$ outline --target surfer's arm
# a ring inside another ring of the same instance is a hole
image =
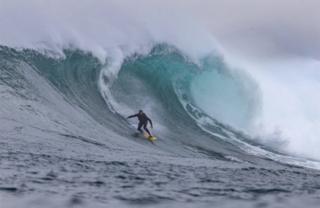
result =
[[[153,126],[152,122],[150,118],[148,118],[148,120],[151,126],[152,129],[153,127]]]
[[[137,114],[133,114],[135,115],[128,116],[127,119],[131,118],[136,117],[139,115]]]

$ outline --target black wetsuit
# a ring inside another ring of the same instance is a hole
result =
[[[139,117],[138,118],[139,122],[137,130],[141,132],[142,133],[144,132],[141,129],[142,126],[146,132],[151,136],[152,136],[150,132],[147,127],[148,121],[150,122],[152,128],[153,125],[151,119],[147,117],[148,116],[144,113],[137,113],[139,114],[132,115],[127,118]]]

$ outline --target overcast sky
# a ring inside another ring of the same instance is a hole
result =
[[[17,42],[22,43],[47,41],[43,38],[54,33],[57,41],[63,39],[66,33],[74,33],[76,37],[69,37],[68,39],[82,38],[82,43],[93,42],[101,39],[97,44],[103,44],[102,38],[109,39],[108,45],[112,40],[121,42],[120,38],[126,39],[130,34],[130,41],[138,42],[151,36],[156,40],[165,40],[169,39],[173,42],[186,42],[190,43],[193,36],[193,43],[203,47],[208,42],[204,33],[208,31],[214,38],[224,46],[254,54],[258,53],[270,55],[291,54],[302,56],[319,57],[320,51],[320,0],[314,0],[188,0],[163,0],[159,1],[141,0],[109,0],[104,1],[94,0],[81,1],[71,0],[50,0],[46,1],[36,0],[0,0],[0,44]],[[201,46],[201,41],[196,39],[204,39]],[[18,39],[25,39],[19,42]],[[140,38],[142,33],[144,37]]]

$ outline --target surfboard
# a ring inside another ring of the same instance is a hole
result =
[[[154,136],[149,136],[148,133],[144,132],[142,135],[140,132],[137,132],[132,135],[135,137],[140,137],[140,136],[144,138],[149,140],[149,141],[153,143],[153,142],[157,140],[158,139]]]
[[[147,139],[152,142],[154,142],[156,139],[156,137],[152,136],[151,137],[148,133],[144,132],[143,135],[143,137]]]

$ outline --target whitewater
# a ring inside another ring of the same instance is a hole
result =
[[[320,28],[317,23],[320,18],[317,9],[320,5],[317,1],[309,0],[303,3],[297,0],[263,1],[244,0],[235,2],[230,0],[220,1],[107,1],[38,1],[0,0],[0,144],[0,207],[151,207],[317,207],[319,203],[320,183],[320,152],[318,148],[320,144],[320,98],[318,94],[320,87]],[[142,108],[154,123],[153,133],[158,139],[154,144],[133,135],[137,122],[125,118]]]

